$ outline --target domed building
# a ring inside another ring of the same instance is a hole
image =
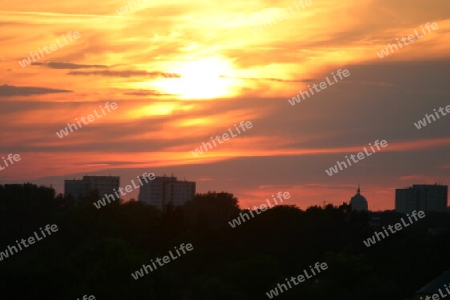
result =
[[[365,197],[360,194],[360,188],[358,185],[357,194],[351,198],[350,203],[352,210],[359,211],[368,211],[368,203]]]

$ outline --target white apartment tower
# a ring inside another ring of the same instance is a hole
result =
[[[414,185],[411,187],[404,189],[396,189],[395,208],[396,211],[404,213],[410,213],[415,210],[419,211],[420,210],[428,212],[445,212],[447,209],[448,186],[435,184],[433,185],[422,184],[420,185]]]
[[[196,182],[180,181],[174,176],[169,177],[167,176],[158,176],[151,180],[147,180],[147,184],[143,178],[142,179],[143,184],[140,189],[138,200],[150,205],[153,205],[162,210],[169,204],[176,206],[180,206],[189,201],[195,196],[196,190]]]
[[[101,198],[106,194],[114,194],[114,189],[117,191],[120,185],[120,177],[114,176],[83,176],[82,180],[65,180],[65,194],[66,196],[70,194],[77,199],[81,196],[89,195],[90,192],[97,191],[100,198]]]

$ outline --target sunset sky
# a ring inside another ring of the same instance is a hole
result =
[[[292,196],[288,204],[295,204],[302,208],[327,203],[340,204],[354,196],[358,182],[371,210],[393,209],[395,189],[421,183],[450,183],[450,116],[443,117],[419,130],[413,124],[435,110],[450,105],[450,2],[446,0],[419,1],[415,0],[376,1],[372,0],[312,0],[310,6],[292,1],[192,1],[150,0],[56,1],[0,0],[0,117],[2,121],[0,136],[0,157],[18,153],[22,160],[0,171],[0,182],[5,183],[30,181],[55,187],[58,192],[63,192],[63,180],[89,175],[120,175],[122,187],[144,172],[172,175],[197,182],[197,192],[227,191],[238,197],[241,208],[263,203],[273,193],[289,191]],[[324,171],[351,154],[356,154],[376,140],[386,140],[389,146],[331,177]],[[251,129],[196,157],[190,152],[215,135],[221,135],[242,121],[252,121]],[[293,106],[287,101],[314,83],[318,84],[339,70],[349,70],[351,75]],[[108,102],[117,102],[118,108],[61,139],[55,134],[69,124],[98,110]],[[437,29],[382,58],[377,53],[407,36],[434,22],[438,24]],[[20,65],[29,55],[58,42],[64,46],[41,56],[29,65]],[[68,39],[68,32],[79,32],[79,38]],[[279,14],[271,26],[263,25]]]

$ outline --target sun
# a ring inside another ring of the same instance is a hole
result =
[[[181,98],[197,99],[214,98],[228,96],[232,96],[233,92],[232,90],[233,80],[228,78],[221,77],[221,75],[228,75],[233,74],[233,68],[230,62],[220,57],[219,56],[205,58],[200,60],[187,62],[175,67],[170,70],[170,73],[179,74],[181,78],[166,78],[159,80],[155,84],[162,92],[177,95]]]

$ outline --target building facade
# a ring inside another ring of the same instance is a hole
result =
[[[100,198],[102,198],[106,194],[114,194],[114,190],[118,190],[120,186],[120,177],[116,176],[83,176],[82,180],[65,180],[65,195],[72,195],[76,199],[82,196],[87,196],[92,192],[97,191]]]
[[[402,213],[409,213],[415,210],[420,210],[428,212],[446,212],[447,210],[448,186],[435,184],[431,185],[422,184],[420,185],[414,185],[411,187],[403,189],[396,189],[395,206],[395,210]]]
[[[396,189],[395,196],[395,210],[402,213],[408,213],[413,211],[417,209],[418,205],[418,200],[417,193],[419,192],[411,187],[410,188],[404,189]]]
[[[196,182],[180,181],[174,176],[169,177],[167,176],[158,176],[151,180],[144,181],[144,178],[141,178],[144,183],[140,188],[138,200],[150,205],[153,205],[162,210],[170,204],[177,206],[182,205],[194,197],[196,192]]]

